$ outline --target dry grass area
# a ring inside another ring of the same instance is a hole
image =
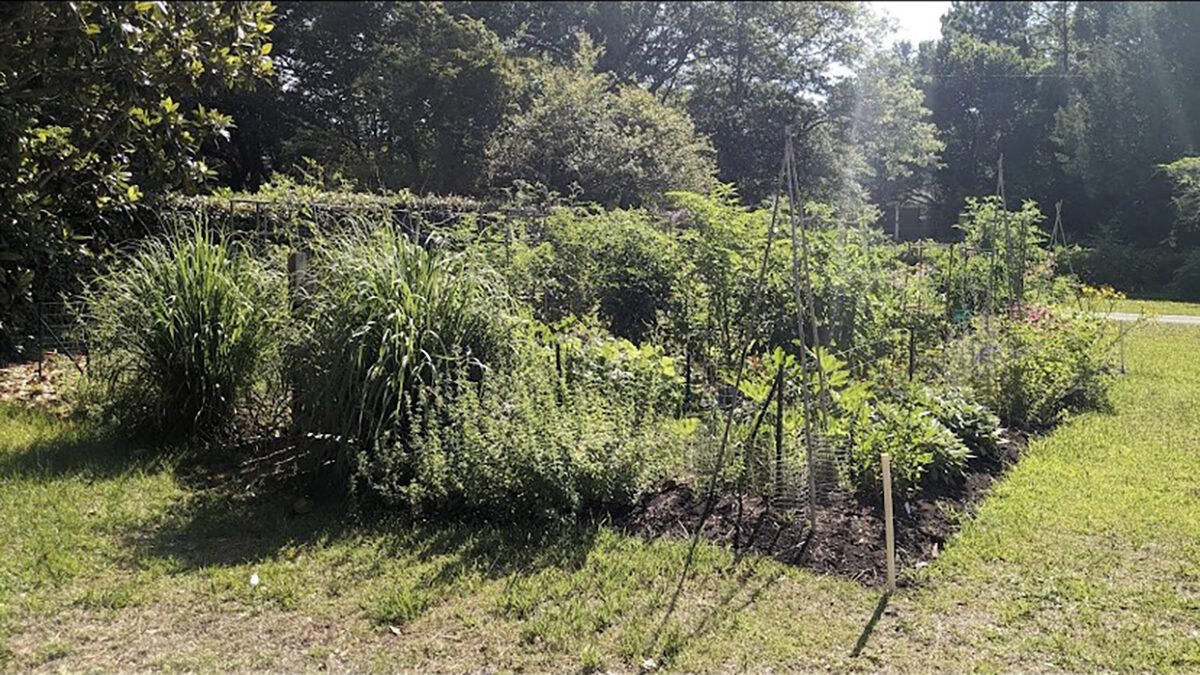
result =
[[[54,411],[63,411],[67,406],[62,397],[62,392],[68,389],[78,378],[81,368],[86,366],[86,357],[75,357],[48,352],[40,361],[23,362],[0,366],[0,403],[5,402],[14,403]]]
[[[1184,670],[1200,668],[1200,499],[1193,469],[1200,451],[1200,329],[1181,326],[1140,326],[1127,344],[1130,373],[1116,385],[1112,412],[1081,415],[1037,441],[933,565],[909,573],[912,583],[885,605],[873,589],[704,544],[670,618],[664,622],[688,551],[685,541],[639,541],[600,524],[525,529],[404,522],[359,524],[337,507],[296,505],[304,491],[265,495],[205,491],[190,479],[175,451],[148,452],[79,424],[12,405],[0,408],[0,601],[0,669],[14,671],[152,670],[519,671],[606,670],[636,672],[645,666],[682,671],[725,669],[830,670]]]

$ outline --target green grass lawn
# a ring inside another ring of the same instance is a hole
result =
[[[1159,315],[1200,315],[1200,304],[1161,300],[1126,299],[1115,302],[1112,311],[1121,312],[1154,314]]]
[[[1140,325],[1126,347],[1130,372],[1115,387],[1113,412],[1078,416],[1036,442],[937,561],[913,575],[913,583],[884,606],[876,590],[704,545],[669,621],[663,621],[687,553],[685,542],[643,542],[598,525],[529,530],[397,523],[358,525],[332,506],[297,516],[290,494],[271,498],[208,492],[188,484],[175,458],[139,459],[138,449],[45,415],[0,409],[0,670],[251,669],[292,670],[498,670],[637,669],[647,657],[673,669],[1047,670],[1200,669],[1200,490],[1195,479],[1200,441],[1200,329],[1185,326]]]

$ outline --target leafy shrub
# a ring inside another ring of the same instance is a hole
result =
[[[985,456],[993,455],[998,451],[1001,439],[999,418],[985,406],[975,401],[970,391],[960,387],[926,388],[921,392],[920,403],[941,423],[978,455]]]
[[[424,250],[388,226],[360,226],[317,238],[299,311],[303,334],[295,356],[295,417],[304,428],[342,437],[343,453],[352,451],[359,465],[371,465],[375,448],[384,436],[405,437],[411,424],[410,413],[421,390],[459,372],[460,367],[470,366],[477,378],[485,365],[504,362],[513,352],[514,328],[510,303],[495,276],[465,255]]]
[[[570,317],[584,317],[595,314],[612,334],[639,343],[664,335],[660,330],[677,309],[683,266],[677,243],[646,212],[638,210],[604,210],[580,207],[558,207],[537,222],[507,223],[501,240],[495,227],[478,236],[468,234],[469,247],[491,262],[503,275],[516,298],[530,303],[537,319],[552,325]]]
[[[914,495],[920,488],[933,484],[955,484],[963,479],[970,452],[964,443],[927,411],[913,405],[882,401],[864,408],[851,428],[850,451],[844,468],[851,484],[865,497],[879,496],[882,485],[880,455],[885,452],[891,455],[893,491],[902,498]]]
[[[578,188],[586,199],[610,206],[628,206],[658,201],[666,191],[676,189],[705,189],[715,174],[712,148],[707,138],[697,132],[686,113],[671,107],[640,87],[618,84],[611,75],[593,73],[598,54],[585,39],[571,68],[531,63],[529,94],[516,113],[493,136],[487,152],[488,168],[496,184],[506,185],[517,180],[536,182],[564,194]]]
[[[638,342],[646,340],[664,316],[675,307],[681,265],[675,240],[657,229],[655,224],[644,212],[619,210],[603,211],[576,209],[559,209],[546,219],[542,232],[550,249],[536,282],[543,290],[543,318],[554,322],[570,315],[580,317],[596,312],[613,334]]]
[[[650,344],[638,346],[625,339],[611,337],[600,330],[578,323],[558,339],[564,377],[569,385],[578,385],[606,393],[609,397],[649,408],[661,414],[677,411],[682,401],[683,380],[677,369],[675,359],[666,355],[661,346]]]
[[[543,354],[532,357],[518,369],[488,372],[480,386],[473,386],[464,375],[456,382],[422,390],[427,399],[418,402],[413,414],[421,420],[410,439],[380,449],[374,472],[361,476],[389,500],[401,500],[420,511],[503,517],[566,516],[590,507],[631,504],[641,492],[662,478],[679,451],[653,412],[582,382],[561,386],[555,382],[552,365]]]
[[[1096,242],[1090,247],[1073,249],[1066,254],[1066,264],[1085,283],[1097,286],[1108,286],[1128,292],[1159,294],[1169,292],[1172,282],[1186,257],[1177,249],[1165,247],[1146,248],[1129,245],[1106,238]]]
[[[217,433],[231,424],[236,406],[245,403],[255,383],[272,379],[267,366],[278,356],[286,314],[286,282],[281,268],[261,263],[244,245],[218,234],[202,223],[180,228],[168,237],[146,240],[97,278],[85,296],[92,360],[89,369],[89,385],[106,410],[124,427],[176,436]]]
[[[1100,408],[1106,405],[1112,372],[1110,335],[1104,319],[1084,314],[1066,314],[1038,308],[1029,308],[1000,323],[994,336],[980,335],[981,343],[969,350],[970,363],[960,363],[956,371],[968,373],[968,383],[986,405],[997,413],[1004,424],[1025,429],[1040,429],[1054,425],[1066,412]]]
[[[1189,253],[1175,272],[1171,287],[1171,297],[1186,301],[1200,301],[1200,248]]]

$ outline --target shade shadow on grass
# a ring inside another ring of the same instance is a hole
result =
[[[16,479],[38,477],[53,478],[84,475],[100,479],[109,478],[132,472],[161,468],[175,464],[181,455],[179,448],[151,448],[144,444],[136,444],[122,439],[114,432],[90,425],[61,421],[45,412],[19,409],[12,406],[2,406],[0,410],[0,423],[24,424],[43,430],[27,446],[18,451],[0,452],[0,477]],[[56,429],[56,425],[65,425],[65,430]]]
[[[872,615],[864,627],[850,655],[853,659],[861,655],[887,607],[890,595],[884,592],[881,596],[874,610]]]
[[[253,492],[215,489],[197,493],[174,507],[154,532],[131,541],[140,554],[170,558],[184,570],[239,565],[272,559],[285,549],[330,546],[346,540],[372,540],[386,556],[408,555],[422,561],[437,557],[450,557],[430,583],[448,583],[466,571],[484,570],[488,579],[551,566],[575,570],[584,563],[599,529],[599,524],[533,523],[508,524],[437,519],[422,521],[390,513],[354,511],[345,500],[326,499],[299,513],[295,503],[308,491],[306,482],[284,484]]]

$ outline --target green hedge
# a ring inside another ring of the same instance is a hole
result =
[[[1176,290],[1176,276],[1188,255],[1179,249],[1166,247],[1139,247],[1116,243],[1101,243],[1096,245],[1073,250],[1064,262],[1069,271],[1073,271],[1082,282],[1095,286],[1108,286],[1126,293],[1149,297],[1173,297]]]

